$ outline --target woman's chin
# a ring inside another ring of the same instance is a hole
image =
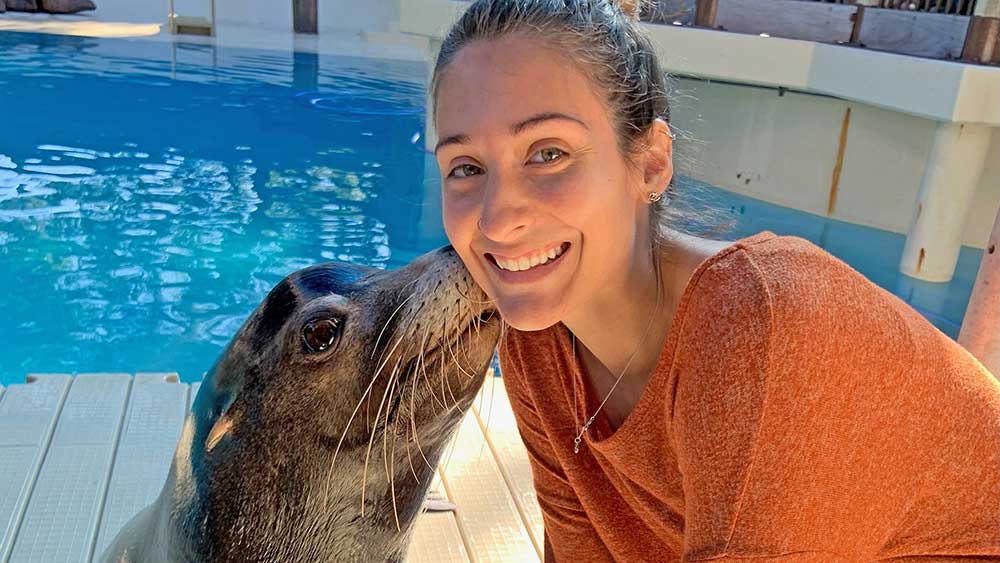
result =
[[[532,300],[519,299],[510,301],[501,299],[495,301],[499,312],[506,324],[520,331],[534,331],[546,329],[557,323],[561,320],[559,312],[553,308],[538,304]]]

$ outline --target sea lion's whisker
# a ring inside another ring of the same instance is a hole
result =
[[[415,373],[411,378],[411,391],[410,395],[411,407],[411,413],[415,412],[415,398],[417,387],[417,381],[422,373],[426,375],[424,367],[424,354],[423,350],[425,342],[429,335],[429,328],[424,330],[424,336],[421,340],[420,347],[420,351],[417,356]]]
[[[463,347],[466,357],[470,355],[469,351],[470,339],[461,339],[460,337],[464,334],[464,330],[460,330],[459,335],[460,340],[458,343],[459,346]],[[474,321],[474,315],[472,315],[473,310],[468,304],[468,299],[460,303],[460,312],[463,308],[468,310],[470,314],[469,316],[472,320],[469,322],[470,328]],[[464,314],[458,318],[465,318]]]
[[[396,331],[396,334],[401,338],[405,337],[410,324],[416,319],[412,309],[406,311],[408,316],[401,318]],[[392,317],[396,315],[401,310],[402,304],[400,304],[387,321],[382,330],[372,350],[372,358],[376,350],[378,350],[378,344]],[[379,356],[379,362],[383,362],[385,359],[385,350],[383,350],[383,354]],[[408,300],[415,296],[417,293],[413,293],[406,299]],[[389,351],[390,356],[394,349]]]
[[[492,304],[492,301],[488,298],[485,300],[479,300],[471,298],[467,293],[463,293],[456,285],[456,291],[460,296],[464,298],[469,302],[478,305],[485,305]],[[472,289],[472,285],[467,285],[468,289]]]
[[[444,377],[444,372],[442,369],[442,382],[447,385],[447,389],[452,398],[453,404],[457,404],[457,400],[451,388],[450,383],[447,377]],[[449,339],[447,348],[448,348],[450,354],[454,357],[454,352],[453,352],[450,339]],[[443,399],[447,402],[447,398],[444,395],[444,386],[442,392]],[[447,319],[445,319],[445,323],[447,323]]]
[[[366,485],[367,471],[371,450],[374,440],[377,424],[372,426],[372,430],[366,451],[362,483],[362,517],[364,517],[364,504],[366,492]],[[380,401],[379,409],[376,414],[376,421],[382,412],[382,411],[389,388],[387,384],[381,403]],[[394,370],[397,368],[402,357],[401,355],[397,360],[397,362],[393,369]]]
[[[481,338],[480,330],[482,322],[479,317],[479,315],[473,316],[473,325],[475,329],[477,339]]]
[[[388,472],[390,476],[389,480],[394,519],[397,527],[397,532],[402,530],[399,520],[395,495],[394,480],[394,474],[395,452],[398,441],[396,438],[395,431],[396,424],[398,417],[393,420],[393,445],[389,463]],[[385,447],[383,444],[383,458],[385,455]],[[388,429],[385,429],[384,435],[388,433]],[[395,388],[395,383],[393,385]]]
[[[433,468],[426,457],[419,442],[419,434],[417,430],[413,414],[415,410],[413,402],[416,391],[416,381],[421,373],[425,376],[425,380],[427,380],[426,368],[426,364],[423,360],[423,352],[421,352],[418,367],[418,372],[414,374],[412,379],[410,420],[413,431],[413,436],[419,452],[426,465],[433,471]],[[425,330],[424,338],[421,341],[421,350],[423,350],[423,346],[430,334],[430,324]],[[430,394],[433,399],[437,399],[433,391]]]
[[[400,339],[406,339],[406,337],[410,336],[410,329],[422,311],[426,303],[422,303],[414,310],[412,309],[407,312],[408,317],[402,319],[397,330]],[[395,350],[394,346],[387,354],[380,356],[379,361],[383,361],[385,355],[390,357]],[[385,359],[385,363],[389,360]],[[412,298],[414,294],[409,297]]]
[[[387,460],[387,444],[389,433],[389,420],[390,408],[386,408],[383,426],[383,445],[382,449],[384,465],[386,472],[387,481],[391,482],[392,478],[390,474],[390,469]],[[387,389],[388,396],[394,396],[396,383],[398,382],[398,370],[394,370],[390,377],[391,383],[391,390]]]
[[[330,479],[333,474],[333,470],[338,455],[349,428],[363,403],[373,387],[378,377],[388,360],[380,366],[372,377],[369,384],[352,413],[345,427],[339,440],[333,456],[325,485],[324,500],[325,501],[329,492]],[[403,340],[401,335],[389,353],[389,358]]]
[[[383,335],[386,329],[395,315],[399,312],[406,303],[416,295],[415,291],[401,302],[386,321],[382,328],[378,337],[372,349],[372,355],[370,359],[374,358],[375,351],[378,350],[378,346]]]
[[[409,445],[410,435],[410,426],[414,424],[413,421],[412,412],[411,412],[409,423],[406,429],[407,433],[405,444],[406,444],[406,451],[407,459],[411,472],[415,480],[418,484],[420,482],[419,478],[416,474],[416,472],[412,462],[410,449]],[[411,435],[416,438],[415,434]],[[415,426],[412,427],[415,429]]]
[[[426,378],[426,366],[422,351],[419,356],[415,372],[411,378],[411,384],[409,422],[412,433],[413,439],[425,463],[433,470],[423,452],[419,442],[419,434],[414,416],[415,410],[415,396],[416,396],[418,380],[422,374]],[[424,336],[421,340],[421,349],[429,336],[430,330],[428,325],[424,332]],[[411,470],[419,484],[419,478],[416,474],[411,462]],[[410,452],[409,447],[409,443],[407,440],[407,454],[409,459]],[[432,400],[437,398],[431,393]]]
[[[423,357],[426,355],[425,346],[431,335],[431,326],[429,322],[426,326],[425,334],[424,338],[420,340],[420,351],[417,358],[418,366],[422,369],[422,373],[426,376],[426,364]],[[431,392],[432,399],[436,399],[435,393]],[[415,393],[415,388],[416,378],[415,376],[413,389]],[[413,397],[411,393],[411,401]]]
[[[418,451],[427,467],[433,471],[434,469],[427,458],[423,450],[419,440],[419,435],[416,428],[415,421],[411,415],[411,423],[413,427],[414,434],[413,435],[414,441]]]
[[[451,356],[459,370],[462,373],[467,377],[471,379],[475,377],[475,375],[470,373],[463,368],[460,363],[457,357],[455,356],[453,351],[449,345],[449,351],[451,354]]]

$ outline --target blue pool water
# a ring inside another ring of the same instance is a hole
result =
[[[436,166],[422,148],[426,63],[278,52],[32,34],[0,33],[0,244],[0,276],[7,290],[0,297],[0,384],[22,381],[26,372],[178,371],[184,380],[197,380],[271,286],[292,270],[324,260],[347,260],[391,269],[447,241],[441,226]],[[730,239],[764,229],[806,237],[852,264],[875,282],[899,294],[950,335],[956,335],[982,252],[964,248],[956,280],[946,285],[917,283],[896,273],[904,237],[820,218],[705,186],[708,203],[727,211],[737,222]]]

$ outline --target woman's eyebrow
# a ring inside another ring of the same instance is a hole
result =
[[[564,120],[576,123],[584,128],[590,130],[585,122],[575,117],[559,112],[544,112],[518,122],[511,126],[511,131],[512,135],[517,135],[528,129],[547,121],[556,120]],[[444,146],[455,144],[466,144],[470,143],[469,136],[462,134],[452,135],[440,140],[436,145],[434,151],[435,154]]]
[[[553,120],[567,120],[578,124],[589,130],[589,128],[585,122],[575,117],[559,112],[543,112],[514,124],[511,128],[511,134],[516,135],[527,129],[540,124],[543,122]]]

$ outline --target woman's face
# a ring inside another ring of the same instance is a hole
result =
[[[614,127],[603,99],[598,97],[590,80],[549,45],[526,37],[510,36],[497,40],[477,41],[462,47],[441,77],[436,98],[437,160],[442,177],[443,220],[447,236],[478,284],[493,299],[506,322],[521,330],[541,330],[565,318],[565,314],[621,287],[638,254],[649,250],[647,192],[648,175],[643,169],[644,156],[637,166],[629,166],[620,151]],[[660,183],[657,192],[666,185],[670,175],[651,181]]]

